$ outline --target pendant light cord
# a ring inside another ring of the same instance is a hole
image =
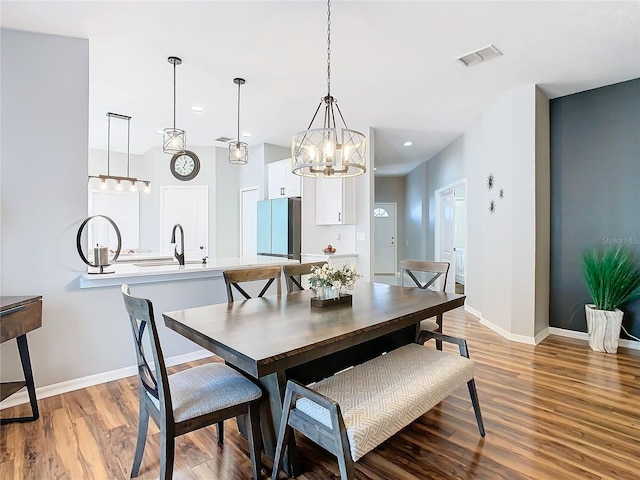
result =
[[[174,60],[173,65],[173,81],[174,85],[173,86],[173,123],[174,131],[176,128],[176,63]]]
[[[331,72],[331,1],[329,0],[327,2],[328,7],[327,14],[328,21],[327,19],[327,86],[328,96],[331,96],[330,90],[331,84],[330,78]]]
[[[241,82],[238,82],[238,88],[237,109],[237,142],[239,145],[239,141],[240,131],[239,133],[240,127],[240,90]]]

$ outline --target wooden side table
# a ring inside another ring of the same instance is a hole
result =
[[[16,338],[25,380],[23,381],[0,383],[0,402],[26,386],[31,404],[32,416],[23,417],[0,419],[0,424],[34,421],[39,418],[39,413],[35,391],[35,387],[27,342],[26,333],[40,327],[42,323],[42,296],[1,296],[0,301],[0,343]]]

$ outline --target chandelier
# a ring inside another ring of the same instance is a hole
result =
[[[336,98],[331,95],[331,1],[327,0],[327,95],[322,97],[307,129],[295,135],[292,139],[292,173],[308,177],[345,178],[362,174],[366,171],[366,138],[362,133],[348,128],[337,102]],[[312,128],[314,122],[324,103],[324,116],[322,128]],[[343,126],[340,130],[336,126],[336,110]]]
[[[130,176],[130,126],[131,116],[109,112],[107,113],[108,121],[107,165],[107,175],[88,175],[90,189],[92,179],[99,179],[99,190],[109,190],[112,185],[115,191],[123,191],[126,185],[128,191],[133,192],[138,192],[138,182],[144,185],[144,193],[150,193],[150,181],[136,178]],[[110,147],[111,125],[111,118],[121,119],[127,121],[127,176],[116,176],[110,174]]]
[[[237,127],[237,140],[235,141],[229,142],[229,162],[232,164],[246,164],[248,160],[248,145],[244,142],[240,142],[240,87],[247,82],[242,78],[234,78],[233,82],[238,85],[238,91],[237,102],[238,106]]]

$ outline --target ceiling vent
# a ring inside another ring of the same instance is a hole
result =
[[[232,140],[232,138],[224,136],[222,136],[214,140],[218,142],[226,143]]]
[[[493,45],[489,45],[478,50],[464,55],[456,58],[456,60],[466,67],[473,66],[487,61],[498,57],[504,55]]]

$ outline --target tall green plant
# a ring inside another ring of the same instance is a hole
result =
[[[622,246],[605,249],[601,252],[596,249],[591,249],[585,252],[582,260],[582,269],[587,287],[596,309],[612,311],[622,305],[640,297],[640,269],[637,264],[634,256],[628,248]]]

